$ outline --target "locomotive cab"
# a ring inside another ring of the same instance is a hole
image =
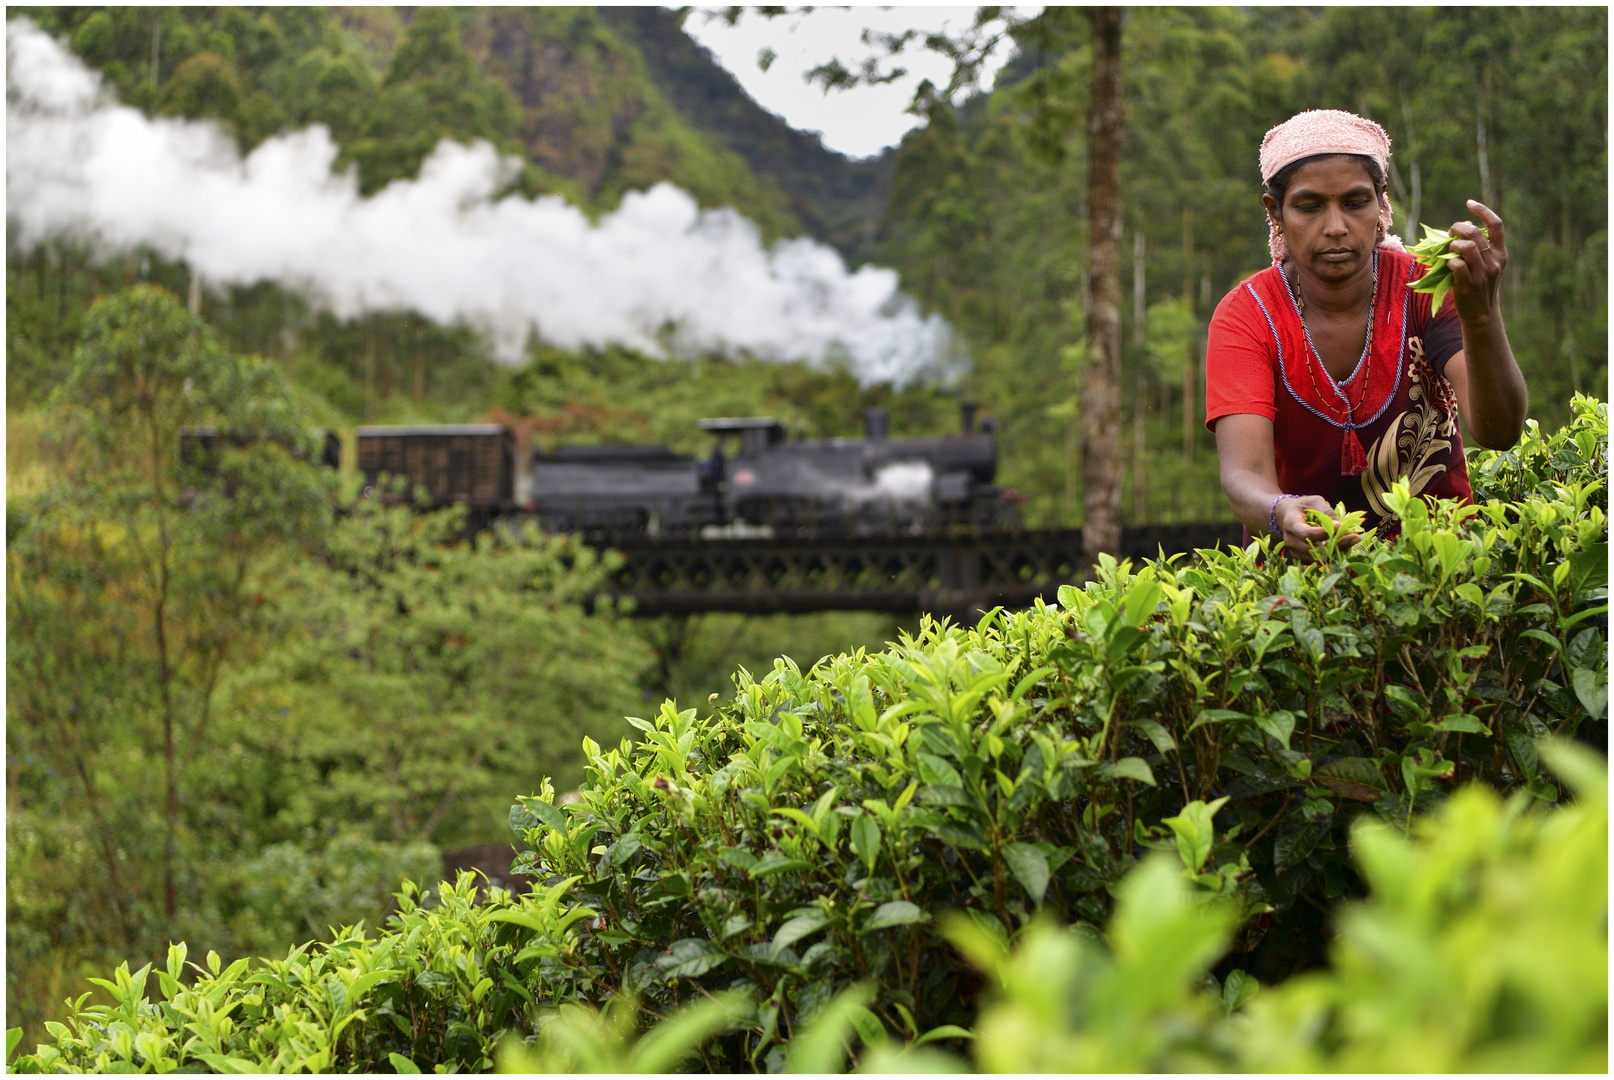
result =
[[[995,484],[996,442],[992,429],[973,430],[974,403],[965,403],[963,431],[959,435],[918,438],[890,438],[886,411],[874,407],[865,412],[865,439],[787,440],[783,425],[771,417],[727,418],[700,421],[699,427],[720,437],[712,461],[726,523],[763,523],[786,536],[912,534],[956,527],[1003,527],[1013,515]],[[733,458],[722,457],[723,439],[736,436],[741,442]]]

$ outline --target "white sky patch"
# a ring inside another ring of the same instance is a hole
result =
[[[977,8],[917,6],[861,7],[816,9],[769,19],[748,9],[733,27],[707,15],[719,9],[695,8],[684,23],[687,34],[710,51],[758,104],[800,130],[818,132],[826,148],[854,157],[869,157],[899,143],[904,134],[920,124],[920,119],[905,112],[920,81],[925,78],[944,88],[951,77],[951,62],[914,41],[895,62],[909,71],[908,77],[889,84],[828,92],[804,80],[805,72],[838,56],[853,71],[872,50],[859,39],[865,28],[894,34],[907,29],[960,32],[972,24]],[[982,70],[983,89],[989,89],[998,70],[1011,57],[1012,47],[1002,42]],[[759,52],[770,47],[777,57],[766,73],[758,67]],[[1029,14],[1037,8],[1016,9]]]
[[[850,274],[834,249],[803,237],[764,247],[755,226],[731,209],[701,210],[691,196],[668,183],[628,196],[596,225],[558,196],[494,198],[521,166],[484,142],[466,146],[445,140],[426,159],[417,178],[394,181],[370,197],[361,197],[354,171],[333,172],[338,149],[323,125],[275,136],[244,157],[215,122],[149,117],[118,103],[97,74],[25,18],[7,21],[7,220],[11,238],[23,251],[58,237],[85,243],[103,257],[141,247],[186,264],[211,287],[275,283],[298,291],[344,320],[372,313],[414,311],[439,323],[467,325],[485,334],[499,360],[519,365],[530,333],[564,349],[620,344],[652,355],[712,353],[847,367],[866,384],[950,374],[964,362],[948,326],[899,292],[896,272],[868,265]]]

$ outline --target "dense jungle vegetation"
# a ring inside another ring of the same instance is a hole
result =
[[[67,999],[122,960],[161,962],[170,940],[229,958],[275,953],[360,920],[379,926],[399,880],[435,883],[442,848],[508,839],[508,804],[551,777],[558,793],[586,782],[585,737],[611,748],[670,694],[684,710],[716,692],[736,718],[759,692],[812,696],[789,672],[920,628],[872,614],[640,622],[580,605],[602,566],[565,539],[504,535],[460,545],[453,513],[421,518],[357,501],[353,479],[307,468],[294,446],[307,426],[499,418],[536,442],[652,441],[696,451],[699,416],[772,414],[806,435],[856,434],[863,407],[886,406],[898,435],[952,430],[965,395],[1000,422],[1000,481],[1026,494],[1032,524],[1080,525],[1079,398],[1085,222],[1084,87],[1090,56],[1080,20],[1043,22],[987,94],[930,110],[900,147],[868,163],[841,159],[754,106],[661,9],[20,8],[99,70],[124,101],[156,115],[217,119],[245,150],[286,129],[325,123],[368,193],[413,172],[440,138],[485,139],[525,160],[517,191],[556,193],[597,215],[629,191],[670,179],[707,206],[734,205],[772,238],[808,234],[901,272],[905,288],[962,334],[974,365],[958,385],[863,386],[848,372],[705,356],[667,363],[618,348],[573,354],[535,343],[521,368],[498,367],[472,332],[399,312],[344,324],[276,286],[202,294],[198,318],[185,311],[188,271],[144,253],[102,262],[69,243],[7,252],[8,539],[7,1004],[31,1048]],[[1266,259],[1254,161],[1261,133],[1302,107],[1348,107],[1383,122],[1394,140],[1396,219],[1448,226],[1471,196],[1500,210],[1513,256],[1503,296],[1511,338],[1544,431],[1570,422],[1572,394],[1606,386],[1606,11],[1570,8],[1131,10],[1125,28],[1125,518],[1138,523],[1225,518],[1211,440],[1199,420],[1204,326],[1218,298]],[[1322,851],[1312,883],[1277,901],[1290,918],[1363,888],[1347,857],[1346,800],[1321,811],[1314,783],[1296,806],[1288,869]],[[215,478],[186,473],[173,451],[179,426],[225,419],[284,441],[232,456]],[[1559,719],[1590,714],[1600,686],[1586,640],[1547,625],[1561,656],[1545,698]],[[1372,788],[1412,804],[1439,761],[1401,747]],[[1185,733],[1163,729],[1104,766],[1163,771]],[[1041,835],[1023,842],[998,881],[1059,878]],[[1518,787],[1547,783],[1525,735],[1504,735]],[[1306,781],[1278,721],[1258,768]],[[791,788],[793,843],[827,828],[808,793]],[[628,883],[643,864],[619,846],[598,879]],[[843,856],[862,860],[867,829],[848,818],[838,836]],[[765,1065],[775,1035],[722,1051]],[[1136,843],[1165,844],[1168,810],[1162,803]],[[676,740],[690,727],[677,707],[656,723]],[[1100,926],[1112,913],[1077,905],[1062,913]],[[1490,777],[1457,751],[1454,780]],[[605,939],[594,961],[610,966],[628,943]],[[933,800],[929,814],[968,818],[966,809]],[[811,915],[769,899],[775,921]],[[1029,885],[1000,928],[1028,912]],[[1294,783],[1262,792],[1288,802]]]

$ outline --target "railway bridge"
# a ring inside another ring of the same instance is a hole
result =
[[[633,613],[644,616],[714,612],[764,613],[845,610],[948,614],[960,619],[991,607],[1024,608],[1040,597],[1051,601],[1060,585],[1075,580],[1083,566],[1081,529],[1067,530],[997,530],[921,536],[887,535],[851,538],[684,540],[621,539],[608,545],[626,560],[612,577],[611,594],[631,601]],[[1144,558],[1241,543],[1243,530],[1239,524],[1195,523],[1124,528],[1118,557]]]

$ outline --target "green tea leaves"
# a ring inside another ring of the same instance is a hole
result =
[[[1168,826],[1176,836],[1178,852],[1186,869],[1196,873],[1202,870],[1208,858],[1215,839],[1213,820],[1215,814],[1229,800],[1225,797],[1208,804],[1197,800],[1187,805],[1178,816],[1162,819],[1162,824]]]
[[[1040,905],[1046,893],[1050,878],[1050,870],[1047,859],[1040,850],[1028,843],[1015,842],[1006,846],[1003,851],[1004,860],[1016,879],[1035,903]]]
[[[694,978],[704,974],[727,958],[727,953],[719,946],[709,940],[692,938],[677,941],[655,960],[655,964],[665,978]]]
[[[786,921],[776,933],[769,946],[769,956],[777,958],[782,951],[827,925],[830,921],[829,916],[821,911],[815,911],[796,916]]]
[[[1457,253],[1450,250],[1452,242],[1457,238],[1450,233],[1423,224],[1424,238],[1407,249],[1421,265],[1429,268],[1426,273],[1410,286],[1413,291],[1431,293],[1431,311],[1438,313],[1445,297],[1452,286],[1453,276],[1449,266],[1450,261],[1459,257]],[[1480,232],[1488,236],[1488,230],[1482,227]]]
[[[854,820],[850,830],[850,842],[853,850],[868,872],[872,874],[878,859],[881,842],[881,832],[879,824],[872,815],[864,815]]]
[[[1378,763],[1371,759],[1358,757],[1344,757],[1328,762],[1314,770],[1312,778],[1314,782],[1345,798],[1364,803],[1373,803],[1386,793],[1388,787]]]
[[[1122,778],[1134,780],[1152,786],[1157,783],[1150,767],[1141,757],[1126,757],[1114,762],[1101,766],[1099,770],[1100,774],[1108,778]]]
[[[861,929],[865,933],[875,930],[916,923],[924,919],[924,914],[918,906],[908,901],[898,901],[882,903]]]

